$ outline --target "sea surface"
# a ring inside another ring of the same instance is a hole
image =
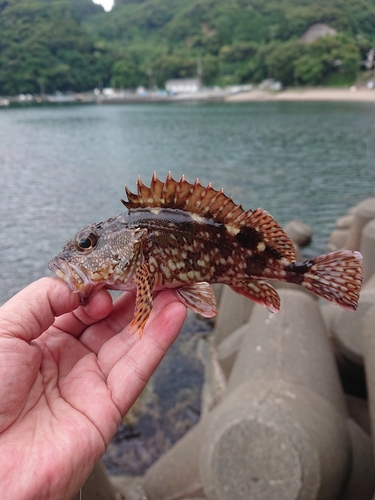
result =
[[[84,224],[107,219],[124,209],[120,202],[125,184],[134,189],[138,174],[147,185],[155,169],[162,180],[170,170],[177,180],[183,173],[191,182],[198,176],[203,184],[211,183],[217,190],[224,186],[225,192],[246,208],[265,207],[282,225],[292,219],[301,219],[314,229],[312,246],[304,250],[306,257],[324,252],[336,219],[361,200],[375,194],[375,105],[348,103],[281,103],[125,105],[96,106],[34,107],[0,110],[0,304],[36,278],[51,274],[46,264]],[[142,396],[119,428],[103,459],[111,474],[141,474],[167,449],[198,421],[200,410],[200,394],[205,370],[196,352],[212,327],[190,314],[180,335],[153,376]]]
[[[261,206],[267,210],[282,224],[297,218],[312,226],[314,233],[313,243],[306,253],[310,256],[324,251],[336,218],[362,199],[375,194],[375,105],[363,103],[279,103],[200,104],[89,105],[58,107],[0,109],[0,304],[33,280],[50,273],[47,267],[48,262],[84,224],[106,219],[121,212],[124,208],[120,202],[125,184],[134,188],[138,174],[148,184],[155,169],[162,180],[170,170],[177,180],[183,173],[191,182],[198,176],[203,184],[211,183],[217,189],[224,187],[226,193],[247,209]]]

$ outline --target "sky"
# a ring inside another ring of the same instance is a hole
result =
[[[113,0],[93,0],[93,2],[97,4],[101,4],[106,11],[112,10],[111,9],[113,5]]]

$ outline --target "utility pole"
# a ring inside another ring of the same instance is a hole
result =
[[[202,63],[202,59],[199,57],[197,61],[197,75],[201,83],[203,82],[203,72]]]
[[[39,78],[40,94],[41,97],[43,98],[45,95],[45,87],[44,80],[43,78]]]

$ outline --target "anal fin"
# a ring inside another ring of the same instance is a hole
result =
[[[142,335],[146,324],[151,312],[153,304],[153,298],[154,278],[150,273],[147,264],[143,264],[136,270],[136,281],[137,287],[135,309],[133,318],[129,329],[134,333],[139,332],[140,338]]]
[[[278,312],[280,309],[280,298],[277,292],[271,285],[266,282],[262,281],[248,281],[244,282],[239,282],[235,284],[230,286],[234,292],[242,295],[255,302],[265,306],[272,312]]]
[[[186,307],[203,316],[209,318],[215,316],[217,313],[217,305],[215,296],[212,287],[206,282],[199,282],[194,284],[183,286],[174,290],[179,299]]]

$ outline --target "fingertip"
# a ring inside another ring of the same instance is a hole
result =
[[[82,308],[86,314],[95,320],[100,320],[106,317],[111,311],[113,307],[113,303],[112,298],[109,292],[105,289],[101,289],[100,291],[90,298],[89,302],[85,305]]]
[[[149,331],[152,335],[156,335],[161,342],[171,345],[179,333],[186,318],[187,312],[185,305],[181,303],[172,291],[167,290],[160,293],[155,301],[155,311],[156,315],[150,319]]]
[[[8,301],[1,308],[0,318],[7,327],[8,334],[29,341],[37,337],[52,325],[56,317],[72,311],[79,306],[79,299],[78,295],[71,292],[65,282],[57,278],[45,277],[34,282],[22,290]]]
[[[72,311],[78,307],[80,302],[78,294],[71,291],[69,287],[65,281],[59,278],[51,277],[43,277],[29,286],[36,288],[36,294],[41,293],[43,289],[47,294],[50,305],[53,312],[56,317]]]
[[[185,305],[181,302],[177,300],[172,302],[167,306],[166,311],[166,321],[173,324],[176,329],[177,327],[179,332],[187,316],[187,309]]]

